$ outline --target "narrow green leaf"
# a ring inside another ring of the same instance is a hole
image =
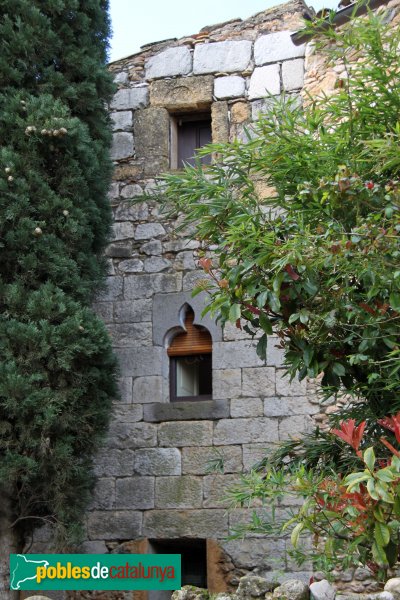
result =
[[[301,522],[296,525],[291,534],[291,542],[294,548],[296,548],[298,544],[300,534],[304,528],[304,524]]]

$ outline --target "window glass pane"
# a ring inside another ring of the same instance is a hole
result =
[[[178,358],[176,367],[177,371],[176,373],[177,387],[176,393],[177,397],[188,396],[197,396],[199,393],[199,363],[195,357]]]

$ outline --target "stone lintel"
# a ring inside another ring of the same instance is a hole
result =
[[[150,102],[152,107],[163,107],[174,112],[207,109],[210,107],[213,97],[213,84],[214,78],[211,76],[199,76],[195,77],[189,77],[163,80],[159,80],[152,83],[150,87]]]

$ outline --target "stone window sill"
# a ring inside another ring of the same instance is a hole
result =
[[[168,403],[153,403],[144,405],[144,421],[149,422],[180,421],[185,420],[209,420],[220,419],[229,417],[229,401],[224,399],[224,400],[188,401]]]

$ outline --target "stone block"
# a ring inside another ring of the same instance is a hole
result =
[[[305,52],[305,45],[295,46],[290,37],[291,31],[282,31],[280,32],[272,33],[259,37],[254,44],[254,56],[256,65],[261,65],[304,56]]]
[[[145,64],[146,79],[169,77],[180,75],[185,75],[189,74],[192,68],[192,59],[190,51],[187,47],[182,46],[180,47],[170,48],[151,57]]]
[[[157,442],[157,431],[155,426],[151,424],[140,422],[123,422],[113,421],[110,426],[106,442],[107,448],[126,449],[131,449],[149,447],[155,447]]]
[[[251,470],[257,463],[263,459],[274,446],[271,444],[261,443],[256,444],[251,444],[243,445],[243,467],[245,471]],[[278,428],[278,423],[276,422],[274,427]]]
[[[284,375],[285,371],[284,369],[277,369],[276,374],[276,394],[284,396],[302,396],[306,395],[307,388],[306,379],[300,381],[297,379],[290,380],[288,376]]]
[[[137,377],[133,383],[133,403],[148,403],[161,402],[162,396],[162,376],[149,376],[147,377]]]
[[[212,447],[186,447],[182,448],[182,472],[185,474],[192,474],[203,475],[209,473],[211,468],[218,463],[221,467],[224,473],[234,473],[241,472],[242,468],[242,450],[240,446],[225,446],[220,448]]]
[[[263,417],[257,418],[247,418],[225,419],[218,421],[215,425],[213,440],[215,445],[230,445],[240,443],[246,444],[256,440],[260,442],[273,442],[278,441],[278,431],[277,422],[271,419]]]
[[[264,415],[263,404],[261,398],[240,398],[238,399],[232,399],[230,403],[230,411],[231,417],[235,418],[242,417],[256,417]]]
[[[120,377],[118,380],[118,390],[120,396],[118,402],[122,404],[128,404],[132,403],[132,378],[128,377]]]
[[[228,518],[225,510],[221,509],[179,510],[161,510],[147,511],[144,515],[144,520],[143,535],[152,538],[180,538],[184,537],[203,538],[213,538],[226,536],[228,532]]]
[[[182,239],[175,239],[164,242],[163,247],[164,245],[164,251],[169,252],[178,252],[197,249],[200,245],[198,241],[194,240]]]
[[[241,528],[245,525],[249,525],[251,522],[253,513],[256,513],[260,519],[266,519],[267,517],[271,518],[271,512],[266,507],[258,508],[251,507],[244,509],[229,509],[229,527],[231,532]],[[247,532],[246,530],[246,537],[257,538],[264,537],[264,535],[259,533]],[[278,516],[278,509],[275,514]]]
[[[250,340],[242,340],[244,341],[213,343],[213,367],[217,369],[231,369],[243,367],[254,367],[263,365],[265,363],[256,355],[256,347],[257,343]],[[256,396],[259,394],[246,394],[249,396]]]
[[[156,478],[155,491],[155,505],[157,509],[174,508],[201,508],[203,495],[202,484],[202,479],[199,477],[186,475],[180,476],[160,477]]]
[[[244,96],[245,90],[245,81],[242,77],[238,76],[228,76],[224,77],[220,77],[215,79],[214,88],[214,94],[217,99],[229,99]]]
[[[115,208],[115,221],[132,221],[143,220],[147,219],[149,214],[148,207],[145,203],[136,203],[132,204],[131,202],[122,202]],[[126,187],[132,187],[131,185]]]
[[[242,378],[242,395],[250,397],[269,397],[275,395],[275,367],[261,367],[259,368],[249,368],[243,369]]]
[[[171,422],[163,423],[159,426],[158,433],[158,439],[160,447],[173,447],[196,446],[210,446],[212,443],[212,432],[213,426],[212,422],[204,421],[189,421],[187,422]]]
[[[159,223],[155,222],[147,223],[137,225],[135,237],[136,240],[143,240],[150,239],[156,237],[165,235],[165,230],[163,226]]]
[[[165,108],[147,108],[149,109],[137,110],[134,115],[134,129],[136,144],[136,158],[143,161],[144,175],[158,175],[169,168],[169,140],[170,118],[168,112]]]
[[[113,417],[116,421],[127,422],[140,422],[143,418],[143,405],[134,403],[126,404],[114,403]]]
[[[127,241],[125,242],[118,242],[108,245],[105,251],[106,256],[112,258],[127,258],[132,256],[132,241]]]
[[[113,321],[113,302],[97,302],[93,305],[93,309],[97,316],[102,319],[105,323],[109,323]]]
[[[269,95],[278,95],[280,92],[280,81],[279,64],[273,64],[263,67],[257,67],[254,71],[250,79],[249,92],[249,99],[262,98]]]
[[[127,84],[129,80],[129,77],[128,72],[124,71],[115,74],[114,79],[114,83],[119,84]]]
[[[132,475],[133,470],[134,454],[132,450],[127,449],[121,450],[106,448],[102,448],[96,455],[94,469],[95,474],[99,477],[107,477],[111,476],[115,477]]]
[[[176,258],[173,264],[174,269],[179,270],[193,270],[197,267],[193,255],[193,251],[185,251],[183,252],[179,252],[176,256]]]
[[[217,370],[213,369],[213,398],[216,399],[232,398],[234,396],[241,396],[241,369],[221,369]]]
[[[155,477],[150,477],[139,476],[137,477],[129,477],[116,480],[116,508],[119,509],[128,508],[133,509],[149,509],[154,508],[154,487]]]
[[[96,511],[89,513],[87,519],[88,535],[90,540],[128,540],[139,537],[142,531],[142,513],[138,511],[118,511]]]
[[[249,119],[250,115],[249,106],[247,102],[237,102],[231,106],[231,119],[234,124],[244,123]]]
[[[113,131],[131,131],[133,123],[132,118],[132,111],[117,111],[119,112],[114,112],[110,114],[111,119],[112,123],[112,127]]]
[[[207,419],[212,420],[229,417],[229,404],[227,400],[212,400],[208,401],[195,401],[148,404],[144,410],[144,420],[150,422],[158,422]]]
[[[124,260],[126,261],[121,261],[118,265],[118,271],[121,273],[135,273],[142,272],[144,268],[144,263],[140,259],[134,258],[135,259]]]
[[[106,278],[106,283],[104,291],[100,292],[97,297],[96,301],[102,301],[100,302],[117,300],[121,297],[123,288],[123,281],[122,277],[116,276],[111,276]]]
[[[153,257],[146,260],[145,259],[144,268],[146,272],[151,273],[161,272],[171,267],[171,261],[160,257]]]
[[[115,496],[115,479],[110,477],[111,478],[101,478],[97,479],[93,494],[92,499],[90,503],[89,510],[105,510],[114,508]]]
[[[213,102],[211,109],[212,131],[212,139],[213,143],[221,143],[229,141],[229,126],[228,103],[224,101]]]
[[[135,451],[134,466],[134,473],[140,475],[168,476],[169,475],[181,475],[181,452],[176,448],[149,448],[147,449],[140,449]]]
[[[121,188],[120,195],[123,198],[132,198],[143,195],[143,190],[141,186],[137,184],[127,184],[129,185],[125,185]]]
[[[284,354],[283,350],[277,346],[278,342],[278,338],[272,337],[268,337],[267,355],[267,359],[266,364],[269,366],[275,366],[279,367],[283,366]]]
[[[151,297],[155,293],[160,292],[164,293],[180,291],[182,286],[182,273],[176,273],[168,274],[160,273],[153,274],[147,274],[129,275],[124,278],[124,295],[126,299],[132,299],[132,300]],[[164,336],[167,329],[166,327],[164,330]]]
[[[162,244],[160,240],[151,240],[151,241],[144,244],[140,247],[140,251],[149,256],[160,255],[161,255],[162,251]]]
[[[148,103],[148,86],[145,87],[129,88],[124,88],[117,91],[112,100],[110,106],[111,110],[135,110],[145,108]]]
[[[116,349],[116,353],[119,360],[120,372],[122,376],[130,376],[135,377],[151,375],[161,375],[161,355],[162,349],[153,347],[134,347],[136,348],[124,349],[126,348]]]
[[[227,475],[217,474],[211,474],[203,478],[203,485],[204,493],[203,508],[227,508],[230,504],[226,497],[228,491],[233,486],[238,484],[238,475],[234,474]]]
[[[152,306],[151,300],[141,299],[137,300],[131,300],[115,302],[114,307],[114,318],[116,323],[129,323],[136,322],[140,323],[151,320]]]
[[[261,115],[268,113],[271,109],[273,100],[271,99],[259,99],[251,102],[251,115],[252,121],[256,121]]]
[[[297,439],[301,437],[305,433],[311,431],[313,426],[313,422],[310,416],[296,415],[298,416],[293,416],[282,419],[279,424],[279,440],[285,440],[294,438]]]
[[[192,293],[195,288],[202,282],[210,283],[210,279],[202,272],[197,270],[188,273],[184,276],[183,281],[183,290]]]
[[[282,75],[283,89],[286,91],[291,91],[296,89],[300,89],[303,87],[304,79],[304,59],[297,59],[290,61],[284,62],[282,65]]]
[[[193,110],[209,108],[213,99],[213,76],[204,76],[202,77],[190,77],[156,81],[151,84],[150,89],[150,97],[151,105],[155,107],[163,107],[170,110]]]
[[[111,149],[111,160],[118,160],[127,158],[133,156],[134,151],[133,138],[133,134],[126,132],[118,132],[113,134],[112,144]]]
[[[195,45],[193,70],[195,74],[200,74],[222,72],[232,73],[246,70],[250,62],[252,42],[245,40],[239,41],[227,41]]]
[[[255,565],[261,565],[267,572],[273,568],[280,568],[284,570],[286,565],[286,551],[284,539],[264,538],[247,538],[221,542],[222,546],[231,558],[236,567],[247,569],[253,569]]]
[[[290,397],[268,398],[264,399],[264,412],[265,416],[281,416],[304,415],[312,415],[318,413],[320,409],[318,405],[310,403],[306,396],[288,396]]]
[[[119,182],[112,182],[109,189],[108,194],[109,199],[113,200],[114,199],[118,198],[119,194],[119,190],[120,186]]]
[[[112,232],[111,239],[114,241],[119,241],[134,238],[135,228],[133,224],[128,222],[119,222],[112,225]]]

